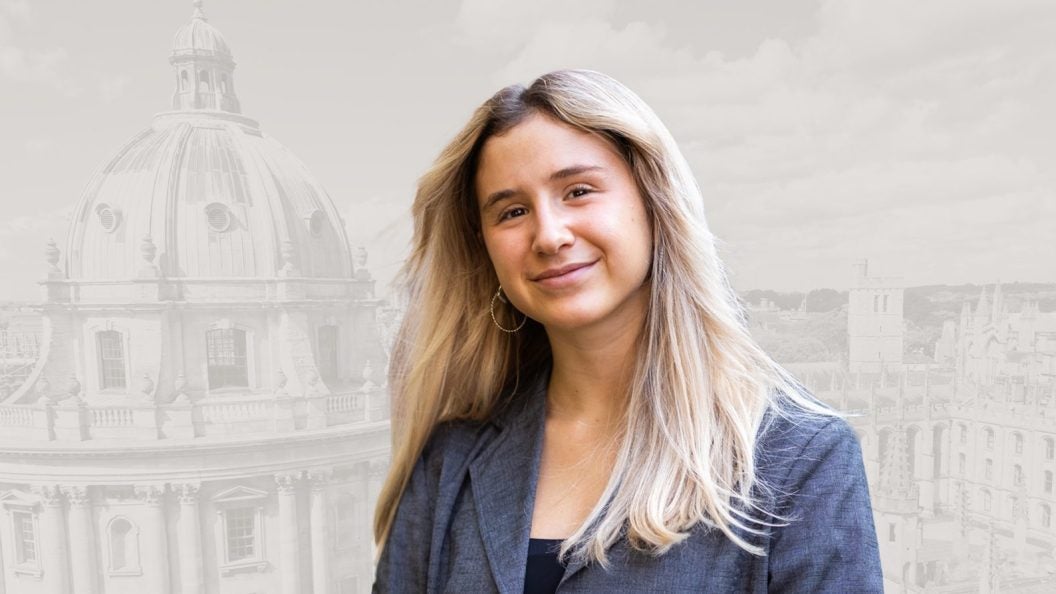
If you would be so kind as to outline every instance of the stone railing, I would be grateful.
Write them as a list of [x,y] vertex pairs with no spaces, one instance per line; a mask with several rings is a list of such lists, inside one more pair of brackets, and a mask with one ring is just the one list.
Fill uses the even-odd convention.
[[388,418],[389,402],[385,388],[372,386],[349,392],[292,397],[287,395],[243,395],[207,398],[192,402],[176,402],[158,405],[148,402],[95,404],[75,397],[58,402],[44,401],[23,405],[0,405],[0,442],[16,441],[155,440],[235,437],[322,429],[338,426],[383,421]]
[[90,426],[98,428],[127,427],[134,426],[135,417],[133,409],[117,407],[89,407],[88,411],[90,415]]
[[33,411],[27,407],[14,405],[4,405],[0,407],[0,427],[31,427],[33,424]]

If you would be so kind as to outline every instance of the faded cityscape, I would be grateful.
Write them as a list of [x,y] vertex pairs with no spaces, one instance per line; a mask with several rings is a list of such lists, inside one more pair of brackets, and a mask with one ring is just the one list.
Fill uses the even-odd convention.
[[[172,83],[167,111],[126,114],[129,129],[148,124],[122,146],[95,146],[104,163],[63,209],[63,231],[26,248],[0,229],[0,249],[22,251],[39,282],[40,298],[0,301],[0,594],[199,594],[349,594],[369,591],[373,573],[372,514],[391,451],[386,374],[389,346],[402,311],[387,287],[407,233],[363,234],[364,228],[390,228],[393,216],[358,212],[327,192],[305,164],[244,110],[234,49],[197,0],[175,30],[168,54],[158,55],[156,76]],[[971,284],[909,282],[869,247],[852,254],[821,246],[834,288],[741,290],[755,338],[822,400],[847,413],[863,445],[887,592],[1056,592],[1056,493],[1056,262],[1049,253],[1024,253],[1044,274],[1026,283],[981,272]],[[1025,201],[1055,215],[1051,188]],[[727,238],[735,280],[743,253]],[[466,2],[459,18],[481,17],[478,3]],[[9,57],[0,20],[0,58]]]

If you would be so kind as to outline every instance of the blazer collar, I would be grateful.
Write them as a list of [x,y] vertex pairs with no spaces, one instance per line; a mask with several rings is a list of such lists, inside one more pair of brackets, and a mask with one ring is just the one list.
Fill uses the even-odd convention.
[[546,390],[549,379],[549,372],[542,374],[517,398],[495,417],[494,424],[501,428],[501,432],[471,463],[469,469],[472,491],[484,546],[491,571],[499,591],[505,594],[520,594],[523,590],[529,537],[541,456],[545,418]]

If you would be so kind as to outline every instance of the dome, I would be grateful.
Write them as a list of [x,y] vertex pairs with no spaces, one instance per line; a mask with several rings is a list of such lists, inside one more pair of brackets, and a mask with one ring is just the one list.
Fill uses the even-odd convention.
[[196,0],[194,13],[191,22],[183,26],[176,32],[173,42],[173,56],[187,54],[231,56],[231,51],[224,37],[218,30],[208,23],[201,8],[201,2]]
[[169,112],[156,116],[152,126],[131,139],[90,181],[75,210],[67,247],[67,276],[72,280],[127,280],[139,276],[145,265],[155,264],[160,275],[170,278],[271,278],[294,271],[296,276],[320,278],[352,278],[353,265],[341,219],[329,196],[304,165],[280,143],[262,132],[254,121],[240,115],[221,112]]
[[151,126],[130,140],[89,182],[74,212],[66,247],[66,275],[69,280],[96,282],[126,281],[147,275],[189,281],[230,279],[238,286],[242,279],[306,278],[321,279],[353,279],[353,262],[341,219],[329,196],[304,165],[280,143],[261,131],[256,121],[242,115],[234,86],[234,63],[224,37],[204,20],[200,0],[195,1],[191,21],[177,32],[170,62],[177,74],[172,110],[155,116]]

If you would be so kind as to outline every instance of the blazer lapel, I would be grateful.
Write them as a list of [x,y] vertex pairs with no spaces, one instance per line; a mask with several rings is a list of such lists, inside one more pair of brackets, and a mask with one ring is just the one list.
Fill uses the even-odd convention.
[[545,420],[545,394],[548,374],[543,374],[542,379],[496,419],[495,423],[502,428],[502,432],[470,465],[471,486],[484,546],[492,574],[499,591],[505,594],[520,594],[524,587],[524,578],[535,493],[538,477]]

